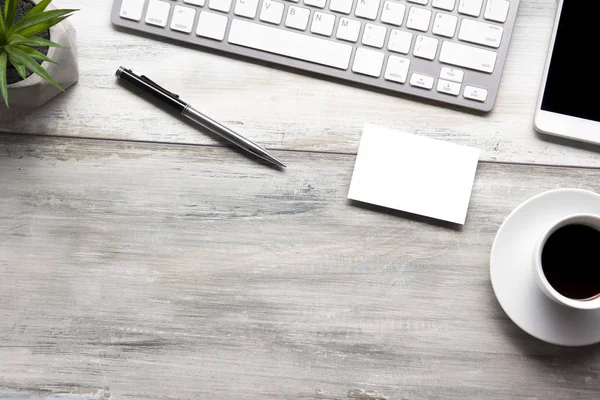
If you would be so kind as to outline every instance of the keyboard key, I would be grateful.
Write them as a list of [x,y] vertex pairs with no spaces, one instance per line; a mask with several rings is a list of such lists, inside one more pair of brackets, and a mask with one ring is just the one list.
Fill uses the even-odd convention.
[[391,31],[390,38],[388,44],[388,50],[404,54],[409,54],[410,48],[412,42],[413,34],[409,32],[394,29]]
[[487,99],[488,94],[488,90],[471,86],[466,86],[463,95],[465,98],[481,102],[485,102]]
[[210,9],[215,10],[216,10],[228,13],[230,11],[231,7],[232,0],[210,0],[209,7]]
[[403,22],[406,8],[404,4],[399,3],[390,1],[385,1],[381,17],[381,21],[385,23],[391,24],[397,26],[401,26]]
[[268,0],[264,0],[262,4],[260,16],[260,20],[266,22],[276,24],[280,24],[282,20],[284,8],[284,4],[276,1]]
[[321,12],[315,12],[313,18],[311,26],[311,32],[322,35],[327,36],[331,36],[333,32],[335,23],[335,17],[333,14],[329,14]]
[[312,6],[320,8],[324,8],[326,4],[327,1],[325,0],[304,0],[304,4],[308,6]]
[[355,15],[358,17],[367,18],[365,19],[375,20],[377,17],[380,5],[380,0],[359,0],[356,6]]
[[438,81],[437,90],[438,92],[450,95],[457,96],[460,94],[461,85],[460,83],[439,79]]
[[205,4],[205,0],[182,0],[185,2],[183,3],[194,5],[200,6],[204,6]]
[[451,11],[454,9],[456,0],[432,0],[432,5],[433,7],[449,11]]
[[187,33],[191,33],[193,29],[193,26],[196,14],[196,10],[191,8],[178,5],[175,5],[170,27],[174,30]]
[[381,74],[381,72],[384,60],[384,54],[380,52],[375,51],[362,48],[358,48],[356,53],[352,70],[354,72],[378,78]]
[[410,59],[396,56],[391,55],[393,56],[389,56],[388,62],[384,76],[385,80],[393,81],[399,83],[404,83],[406,82],[410,65]]
[[224,39],[226,29],[228,21],[228,17],[222,15],[204,11],[201,11],[196,32],[197,35],[200,36],[213,39],[220,41]]
[[138,21],[141,19],[144,5],[146,0],[123,0],[120,11],[120,17],[131,20]]
[[434,78],[429,76],[423,75],[416,73],[412,73],[410,81],[410,85],[413,86],[429,90],[433,88]]
[[462,14],[470,15],[476,17],[480,16],[483,0],[459,0],[458,12]]
[[436,56],[438,44],[439,43],[438,39],[420,35],[417,36],[417,37],[413,54],[417,57],[433,60]]
[[352,42],[357,42],[359,35],[362,23],[360,21],[342,17],[339,22],[336,37],[340,39]]
[[456,28],[458,21],[457,17],[449,14],[438,12],[434,20],[432,32],[437,35],[443,36],[451,38],[455,35]]
[[145,22],[148,24],[162,27],[166,26],[170,10],[171,5],[167,2],[158,0],[150,0],[147,9]]
[[348,69],[353,48],[349,45],[300,33],[254,23],[243,20],[233,19],[228,39],[229,43],[310,62],[344,70]]
[[453,68],[443,67],[442,67],[440,75],[440,79],[442,79],[460,83],[462,83],[464,76],[464,71],[458,70]]
[[496,52],[465,45],[448,41],[444,41],[439,57],[440,62],[480,71],[488,73],[492,73],[494,70],[497,56]]
[[256,17],[258,5],[259,0],[237,0],[234,11],[235,15],[241,16],[253,19]]
[[496,48],[500,47],[503,33],[503,29],[501,26],[480,22],[470,19],[465,18],[462,21],[459,33],[459,39],[465,41]]
[[285,24],[288,28],[289,27],[300,30],[306,30],[308,23],[310,15],[310,11],[309,9],[296,6],[289,6]]
[[385,27],[380,25],[376,25],[368,23],[366,24],[362,40],[362,43],[368,46],[382,48],[384,44],[387,31]]
[[428,31],[432,12],[429,10],[415,7],[411,7],[409,13],[407,21],[407,28],[413,29],[425,32]]
[[428,1],[429,0],[407,0],[408,2],[415,3],[423,5],[427,5]]
[[340,13],[349,14],[352,10],[352,9],[354,2],[353,0],[331,0],[330,3],[329,7],[331,11],[340,12]]
[[488,0],[485,10],[484,15],[485,19],[497,22],[504,23],[506,22],[510,6],[510,2],[506,0]]

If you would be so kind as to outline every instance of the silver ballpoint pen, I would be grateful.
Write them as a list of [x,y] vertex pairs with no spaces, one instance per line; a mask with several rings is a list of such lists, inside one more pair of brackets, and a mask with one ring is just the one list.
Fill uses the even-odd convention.
[[286,165],[268,152],[266,149],[251,141],[196,110],[191,105],[180,100],[179,96],[163,88],[145,76],[139,76],[135,74],[129,69],[120,66],[116,73],[116,77],[130,84],[179,112],[185,117],[189,119],[208,130],[218,135],[254,155],[279,167],[286,167]]

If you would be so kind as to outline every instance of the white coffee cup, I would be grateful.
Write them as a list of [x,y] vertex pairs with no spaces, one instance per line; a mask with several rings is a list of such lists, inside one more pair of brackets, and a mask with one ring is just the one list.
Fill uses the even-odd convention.
[[[540,239],[537,243],[535,248],[533,265],[535,278],[542,292],[555,302],[574,309],[585,310],[593,310],[600,309],[600,293],[594,298],[590,300],[580,300],[569,298],[559,293],[548,281],[542,267],[542,253],[548,239],[559,229],[568,225],[572,225],[576,224],[589,226],[600,231],[600,215],[582,214],[575,214],[560,220],[551,226]],[[599,253],[600,258],[600,243],[598,243]]]

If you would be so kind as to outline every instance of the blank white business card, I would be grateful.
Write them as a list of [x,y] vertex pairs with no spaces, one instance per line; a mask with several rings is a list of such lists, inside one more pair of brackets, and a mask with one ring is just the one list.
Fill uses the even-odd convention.
[[465,222],[480,153],[477,149],[368,124],[364,127],[348,197],[350,199],[463,225]]

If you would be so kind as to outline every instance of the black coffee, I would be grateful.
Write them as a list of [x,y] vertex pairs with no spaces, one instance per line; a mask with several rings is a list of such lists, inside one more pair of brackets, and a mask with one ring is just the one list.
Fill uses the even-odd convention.
[[559,293],[568,298],[579,300],[590,300],[600,295],[600,231],[589,226],[578,224],[561,227],[549,237],[542,251],[542,267],[546,278],[552,287]]

